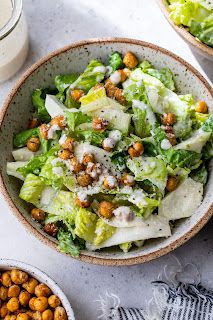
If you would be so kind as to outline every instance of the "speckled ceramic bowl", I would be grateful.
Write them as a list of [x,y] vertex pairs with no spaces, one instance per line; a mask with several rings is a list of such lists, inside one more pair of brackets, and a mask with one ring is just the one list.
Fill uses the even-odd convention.
[[39,282],[44,283],[51,289],[54,294],[58,296],[61,301],[62,305],[65,309],[68,317],[68,320],[75,320],[74,314],[71,306],[67,298],[56,282],[54,281],[46,274],[39,269],[26,263],[10,259],[0,259],[0,272],[4,270],[19,269],[26,272],[31,276],[38,280]]
[[[174,72],[178,91],[182,93],[192,93],[196,99],[205,100],[209,107],[213,107],[213,95],[211,87],[201,75],[190,65],[172,53],[155,45],[137,40],[113,38],[111,39],[100,39],[88,40],[76,43],[56,51],[34,64],[24,75],[16,85],[8,97],[4,105],[0,118],[1,127],[0,134],[1,147],[0,158],[0,165],[1,173],[0,186],[7,202],[19,221],[23,223],[30,232],[43,241],[49,246],[57,249],[57,245],[51,237],[48,237],[30,217],[27,204],[19,198],[20,183],[17,179],[7,176],[6,171],[6,162],[12,160],[11,149],[12,151],[12,140],[13,134],[22,130],[26,127],[32,109],[31,98],[31,94],[34,89],[38,87],[46,87],[52,84],[55,75],[71,72],[82,72],[89,61],[94,58],[100,59],[104,62],[106,62],[108,54],[114,51],[119,51],[123,53],[130,51],[134,52],[141,59],[149,59],[155,66],[160,68],[166,65]],[[206,187],[204,200],[202,204],[192,217],[176,223],[172,236],[166,239],[159,239],[148,241],[144,247],[132,250],[125,254],[120,251],[108,250],[97,252],[83,251],[79,260],[96,264],[109,265],[127,265],[140,263],[157,258],[173,250],[185,242],[197,233],[209,219],[212,213],[211,206],[213,202],[213,196],[211,189],[213,182],[213,175],[211,175]]]
[[170,19],[169,15],[168,6],[168,2],[165,0],[157,0],[160,7],[163,13],[167,20],[173,28],[183,39],[183,40],[187,42],[191,49],[193,52],[193,50],[204,57],[212,61],[213,61],[213,48],[203,43],[198,40],[189,32],[187,30],[184,26],[178,26]]

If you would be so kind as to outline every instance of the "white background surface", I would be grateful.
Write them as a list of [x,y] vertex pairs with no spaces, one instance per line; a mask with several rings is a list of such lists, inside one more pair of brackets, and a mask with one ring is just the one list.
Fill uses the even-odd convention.
[[[74,308],[77,320],[97,320],[98,306],[95,300],[107,291],[112,292],[120,296],[122,305],[129,306],[140,306],[145,305],[145,300],[151,298],[152,289],[151,281],[157,279],[158,274],[162,271],[165,265],[174,263],[173,254],[184,264],[189,263],[195,263],[200,271],[203,284],[209,287],[213,288],[213,235],[213,221],[209,222],[197,236],[171,254],[154,261],[141,265],[129,267],[102,267],[85,264],[64,256],[48,248],[28,233],[12,214],[3,200],[0,200],[0,257],[18,259],[34,265],[42,269],[56,280],[67,295]],[[95,37],[119,36],[135,38],[155,43],[174,52],[189,62],[206,76],[205,72],[212,80],[213,76],[212,63],[199,57],[195,57],[185,43],[171,28],[163,16],[154,0],[65,0],[24,0],[24,6],[29,28],[31,46],[27,61],[16,77],[4,84],[0,84],[0,105],[19,76],[34,62],[51,51],[77,40]]]

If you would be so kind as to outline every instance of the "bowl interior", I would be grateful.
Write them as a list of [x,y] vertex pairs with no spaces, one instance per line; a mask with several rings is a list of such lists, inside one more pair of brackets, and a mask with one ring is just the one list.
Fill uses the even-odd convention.
[[[2,191],[5,195],[11,207],[21,221],[27,226],[31,226],[31,232],[33,232],[43,240],[48,238],[46,234],[43,233],[38,224],[31,220],[28,205],[19,198],[20,183],[17,179],[7,176],[6,171],[6,161],[13,161],[11,153],[12,148],[12,135],[26,128],[32,110],[31,95],[33,89],[41,87],[46,87],[53,84],[54,77],[59,74],[65,74],[73,72],[81,72],[90,60],[94,58],[100,59],[106,63],[108,55],[114,51],[118,51],[124,53],[128,51],[134,52],[140,60],[145,59],[150,60],[156,67],[161,68],[167,66],[174,72],[177,90],[183,94],[192,93],[196,99],[205,100],[209,107],[213,107],[213,99],[210,88],[200,74],[195,71],[192,67],[167,51],[153,45],[135,40],[121,39],[109,40],[83,42],[61,50],[61,51],[51,55],[48,59],[44,59],[34,66],[28,73],[19,83],[10,96],[7,101],[2,116],[2,121],[0,133],[1,148],[0,157],[0,169],[2,173]],[[172,236],[166,239],[159,239],[148,241],[143,248],[137,248],[125,254],[115,249],[105,250],[98,252],[83,252],[81,259],[85,261],[102,264],[131,264],[141,262],[155,258],[170,251],[188,239],[199,230],[210,217],[208,210],[212,202],[213,196],[211,192],[211,187],[213,183],[213,175],[211,174],[205,189],[205,196],[202,204],[192,217],[178,221],[175,225]],[[55,246],[54,242],[50,237],[47,244]]]
[[52,280],[52,279],[39,269],[35,267],[25,263],[19,261],[8,259],[0,259],[0,271],[5,270],[11,270],[15,268],[19,269],[26,272],[31,276],[38,280],[39,282],[44,283],[52,290],[53,294],[57,295],[60,299],[62,303],[62,305],[65,309],[67,313],[68,317],[69,320],[74,320],[74,314],[69,302],[67,298],[63,292],[56,283],[56,282]]

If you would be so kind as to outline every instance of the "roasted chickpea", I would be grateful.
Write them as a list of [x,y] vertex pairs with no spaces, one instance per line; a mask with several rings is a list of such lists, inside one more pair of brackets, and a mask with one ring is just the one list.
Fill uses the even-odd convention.
[[41,137],[45,139],[46,140],[48,140],[48,136],[49,126],[46,124],[42,124],[40,127],[40,133]]
[[27,312],[26,310],[26,314],[30,317],[31,320],[33,317],[34,312],[32,310],[28,310]]
[[80,175],[77,177],[77,181],[80,186],[85,187],[91,184],[92,184],[93,179],[92,178],[90,175],[85,173],[85,174]]
[[3,286],[1,286],[0,289],[0,299],[4,301],[7,300],[8,294],[8,288],[7,288]]
[[35,294],[37,297],[44,296],[46,297],[50,295],[51,294],[51,290],[50,289],[46,284],[41,283],[35,287]]
[[60,306],[61,302],[59,298],[57,298],[59,297],[55,295],[51,295],[48,299],[48,302],[51,308],[55,308],[59,306]]
[[176,137],[174,133],[166,133],[166,135],[168,139],[172,146],[177,144],[177,142]]
[[1,277],[1,281],[3,286],[7,287],[11,286],[12,283],[10,273],[8,272],[4,272]]
[[65,128],[66,124],[65,125],[65,120],[64,116],[60,115],[55,117],[50,121],[50,124],[51,126],[56,125],[62,130]]
[[208,109],[207,104],[203,101],[198,101],[195,106],[195,111],[201,113],[208,113]]
[[45,218],[46,215],[44,211],[40,209],[36,208],[33,208],[31,211],[31,217],[35,220],[39,222],[42,222]]
[[127,173],[123,175],[120,180],[121,184],[123,184],[127,186],[130,186],[131,187],[135,185],[135,181],[133,176],[129,174],[127,174]]
[[35,299],[34,303],[34,307],[36,311],[42,312],[48,308],[48,302],[47,297],[43,296],[39,296],[39,297]]
[[83,163],[85,165],[87,165],[89,163],[94,163],[95,162],[95,158],[93,154],[85,153],[83,156],[82,164]]
[[10,312],[14,312],[18,310],[19,308],[19,301],[17,297],[12,297],[7,303],[7,308]]
[[28,279],[28,274],[25,272],[17,269],[13,269],[11,272],[11,277],[12,281],[16,284],[21,284],[25,283]]
[[126,80],[127,76],[126,72],[122,69],[116,71],[119,72],[120,76],[120,80],[121,78],[120,82],[124,82]]
[[26,313],[19,313],[17,316],[16,320],[30,320],[30,316]]
[[8,297],[10,298],[14,297],[18,297],[20,292],[20,287],[17,285],[13,285],[9,287],[8,290]]
[[123,89],[117,88],[114,95],[115,98],[120,104],[125,105],[127,104],[127,102],[123,94]]
[[160,119],[162,124],[167,126],[172,125],[176,122],[176,117],[174,113],[169,113],[161,115]]
[[173,128],[174,127],[170,126],[167,125],[163,127],[163,130],[167,133],[173,133]]
[[33,320],[42,320],[42,316],[41,312],[37,311],[34,313],[33,314]]
[[17,319],[16,315],[5,315],[7,316],[3,319],[6,320],[16,320]]
[[30,299],[29,302],[29,306],[31,310],[35,311],[34,303],[36,299],[36,297],[34,297]]
[[59,306],[59,307],[56,308],[54,314],[54,320],[67,320],[67,316],[66,312],[64,308]]
[[30,119],[28,124],[28,128],[30,129],[35,128],[37,127],[39,123],[38,119],[34,118],[32,119]]
[[75,201],[76,205],[77,205],[83,208],[88,208],[90,205],[91,204],[89,200],[88,202],[87,198],[86,200],[82,200],[78,197],[76,197]]
[[72,152],[74,151],[75,138],[74,140],[74,138],[68,137],[62,145],[63,150],[64,149],[67,149]]
[[100,202],[99,206],[99,210],[98,210],[100,215],[108,219],[112,218],[113,214],[113,212],[115,209],[115,207],[113,203],[107,201],[104,201]]
[[111,98],[114,98],[115,94],[115,92],[117,89],[117,88],[114,84],[110,79],[107,79],[105,83],[105,87],[107,96]]
[[56,236],[58,232],[58,228],[56,224],[54,223],[49,223],[45,225],[43,229],[44,231],[45,232],[49,235],[53,237],[57,237]]
[[113,176],[108,176],[104,178],[104,187],[108,189],[114,189],[117,185],[117,181],[115,177]]
[[22,306],[24,306],[28,305],[29,301],[31,297],[30,293],[26,291],[22,291],[19,296],[19,301]]
[[33,294],[35,292],[35,288],[38,284],[38,281],[34,278],[30,278],[27,282],[22,285],[24,289],[25,289],[31,294]]
[[6,317],[9,313],[9,311],[7,307],[7,304],[5,303],[4,302],[0,309],[0,316],[2,319]]
[[167,181],[166,188],[169,192],[171,192],[175,190],[178,186],[179,182],[179,180],[175,177],[170,176]]
[[27,147],[30,151],[35,152],[39,150],[40,146],[40,141],[38,137],[31,137],[27,142]]
[[71,171],[75,173],[79,173],[79,172],[84,170],[84,165],[79,162],[78,161],[76,157],[72,157],[74,158],[71,158],[69,164],[70,162],[70,167]]
[[131,52],[127,52],[124,57],[123,59],[123,63],[124,63],[126,67],[132,69],[136,67],[138,63],[138,60],[135,55]]
[[99,117],[94,117],[96,118],[93,118],[92,126],[94,130],[100,132],[104,132],[107,128],[109,124],[109,122],[108,121],[104,119]]
[[102,169],[100,163],[93,163],[92,162],[88,163],[88,164],[85,172],[93,179],[99,178],[97,177],[102,173]]
[[42,320],[53,320],[54,318],[53,312],[49,309],[45,310],[42,314]]
[[71,151],[67,149],[62,149],[64,150],[60,150],[58,153],[58,155],[61,159],[66,160],[70,159],[72,156],[72,155]]
[[80,98],[84,95],[84,91],[79,89],[74,89],[76,90],[71,90],[70,94],[71,94],[72,99],[75,101],[79,101]]
[[139,157],[144,152],[144,148],[142,143],[138,141],[139,142],[135,142],[132,147],[131,146],[128,150],[129,155],[133,158],[134,157]]

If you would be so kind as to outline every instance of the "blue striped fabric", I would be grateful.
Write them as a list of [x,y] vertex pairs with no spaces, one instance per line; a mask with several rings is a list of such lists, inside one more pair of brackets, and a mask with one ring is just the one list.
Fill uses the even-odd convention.
[[[162,309],[160,313],[159,319],[155,318],[155,320],[213,320],[213,291],[206,289],[200,285],[196,285],[179,283],[177,287],[173,288],[169,287],[164,281],[160,281],[153,282],[156,287],[164,289],[164,294],[166,291],[166,302]],[[110,316],[106,319],[117,320],[151,320],[147,314],[143,309],[118,307],[113,313],[112,311],[113,316]]]

